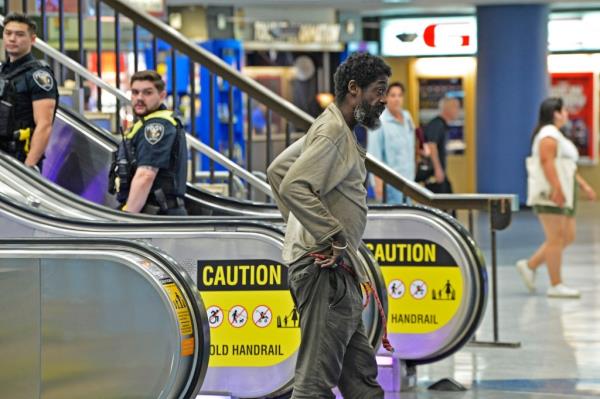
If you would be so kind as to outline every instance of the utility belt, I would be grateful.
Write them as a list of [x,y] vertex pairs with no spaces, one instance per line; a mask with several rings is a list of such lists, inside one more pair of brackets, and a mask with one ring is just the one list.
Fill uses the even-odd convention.
[[185,209],[185,203],[182,197],[169,195],[165,194],[162,187],[151,192],[145,205],[143,209],[142,208],[142,213],[156,215],[165,214],[172,210],[179,209]]

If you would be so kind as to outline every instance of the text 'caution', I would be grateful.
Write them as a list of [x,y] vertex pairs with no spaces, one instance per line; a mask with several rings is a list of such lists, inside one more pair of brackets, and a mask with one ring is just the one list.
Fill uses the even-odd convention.
[[282,265],[272,261],[264,260],[239,260],[236,264],[226,263],[229,261],[198,261],[198,287],[200,291],[220,291],[224,290],[228,291],[243,290],[287,290],[287,268]]
[[381,267],[382,266],[435,266],[439,265],[450,266],[456,266],[456,263],[446,250],[435,243],[424,240],[404,240],[401,242],[394,242],[390,240],[370,240],[365,243]]

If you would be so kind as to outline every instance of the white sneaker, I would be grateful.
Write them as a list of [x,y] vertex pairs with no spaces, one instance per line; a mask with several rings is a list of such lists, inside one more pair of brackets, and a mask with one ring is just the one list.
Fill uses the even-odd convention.
[[521,260],[517,261],[515,266],[520,274],[525,285],[529,291],[531,293],[535,292],[535,280],[536,272],[528,267],[526,258]]
[[549,287],[547,291],[547,297],[564,298],[579,298],[581,295],[579,290],[565,286],[565,285],[561,283],[554,286]]

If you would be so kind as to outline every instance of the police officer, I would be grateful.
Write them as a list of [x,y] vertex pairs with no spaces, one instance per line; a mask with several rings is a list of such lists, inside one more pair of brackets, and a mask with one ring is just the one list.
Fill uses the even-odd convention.
[[180,120],[162,104],[166,96],[165,83],[156,71],[147,70],[138,72],[133,75],[130,82],[133,111],[137,118],[133,126],[124,136],[118,151],[113,171],[114,189],[117,193],[117,198],[122,204],[121,209],[127,212],[170,215],[186,215],[183,198],[186,190],[187,166],[187,152],[185,132]]
[[57,85],[52,71],[48,64],[43,61],[35,59],[31,53],[32,46],[36,38],[36,23],[23,14],[14,13],[7,16],[4,20],[3,40],[8,60],[0,66],[0,149],[18,159],[33,168],[41,169],[44,153],[50,138],[52,127],[57,106],[58,94]]

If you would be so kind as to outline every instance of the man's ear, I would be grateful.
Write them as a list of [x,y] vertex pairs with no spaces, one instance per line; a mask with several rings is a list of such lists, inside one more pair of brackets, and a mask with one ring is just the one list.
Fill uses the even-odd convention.
[[160,100],[163,101],[166,99],[167,95],[167,91],[165,90],[164,90],[160,92],[159,97],[160,95]]
[[348,93],[353,96],[355,97],[358,96],[360,88],[355,80],[350,80],[348,83]]

